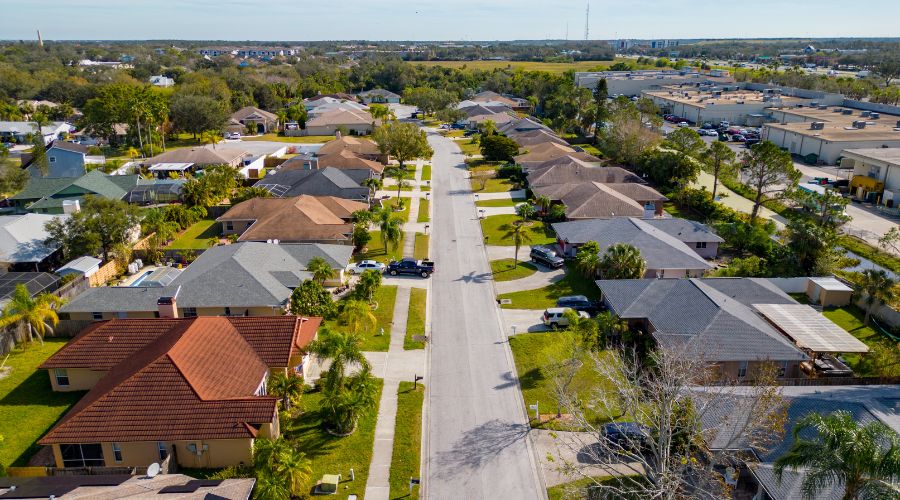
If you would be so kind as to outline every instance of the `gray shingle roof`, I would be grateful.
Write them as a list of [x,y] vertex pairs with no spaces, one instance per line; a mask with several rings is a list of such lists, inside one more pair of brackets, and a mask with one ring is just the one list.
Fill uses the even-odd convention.
[[618,218],[614,219],[594,219],[557,223],[552,226],[559,239],[577,245],[592,241],[600,243],[601,253],[607,248],[617,243],[625,243],[636,246],[647,263],[647,268],[652,270],[671,269],[709,269],[713,267],[682,241],[640,219],[634,218]]
[[684,242],[694,242],[723,243],[724,239],[715,234],[709,226],[695,221],[680,218],[670,217],[662,218],[646,219],[644,222]]
[[[290,197],[302,195],[325,196],[333,196],[348,199],[367,199],[370,193],[368,188],[362,186],[346,171],[330,167],[314,170],[282,170],[266,177],[255,184],[258,187],[270,188],[274,186],[280,187],[270,189],[275,196],[282,197]],[[353,173],[357,178],[359,173]]]
[[806,360],[807,356],[748,306],[753,303],[796,303],[793,299],[776,288],[766,280],[745,278],[631,280],[597,280],[605,300],[615,314],[623,318],[647,319],[655,329],[654,336],[660,344],[683,348],[692,354],[705,356],[712,361],[793,360]]
[[63,312],[137,311],[155,311],[158,297],[174,294],[176,288],[181,287],[178,297],[178,307],[227,307],[281,306],[289,299],[292,288],[311,275],[305,270],[308,262],[315,257],[322,257],[335,269],[343,269],[349,261],[353,247],[342,245],[314,244],[282,244],[278,245],[256,242],[243,242],[230,245],[212,247],[195,260],[168,287],[98,287],[87,290],[62,308]]

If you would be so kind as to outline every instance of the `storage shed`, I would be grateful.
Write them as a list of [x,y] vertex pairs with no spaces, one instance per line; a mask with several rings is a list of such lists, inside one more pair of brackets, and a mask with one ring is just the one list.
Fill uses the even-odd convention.
[[833,277],[810,277],[807,286],[806,293],[812,303],[820,304],[824,307],[840,307],[850,304],[853,289],[840,281]]

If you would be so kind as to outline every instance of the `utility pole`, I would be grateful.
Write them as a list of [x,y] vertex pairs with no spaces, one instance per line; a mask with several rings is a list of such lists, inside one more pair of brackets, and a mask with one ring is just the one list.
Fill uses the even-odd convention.
[[590,4],[589,0],[588,0],[586,10],[585,34],[584,37],[585,37],[585,41],[589,40],[589,28]]

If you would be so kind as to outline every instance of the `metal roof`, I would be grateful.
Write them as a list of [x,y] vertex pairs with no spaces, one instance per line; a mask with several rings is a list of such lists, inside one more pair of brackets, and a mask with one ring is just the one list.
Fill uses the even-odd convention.
[[854,290],[834,277],[811,277],[808,279],[824,290],[829,291],[847,291],[851,292]]
[[865,344],[809,306],[801,304],[754,304],[753,307],[778,328],[796,342],[798,346],[819,353],[868,353],[869,349]]
[[166,163],[156,163],[149,167],[149,171],[183,171],[188,169],[195,164],[194,163],[182,162],[170,162]]

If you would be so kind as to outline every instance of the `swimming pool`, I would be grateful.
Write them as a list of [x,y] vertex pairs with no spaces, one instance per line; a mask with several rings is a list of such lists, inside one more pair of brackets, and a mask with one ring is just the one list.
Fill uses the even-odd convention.
[[129,285],[131,287],[138,287],[144,280],[147,276],[153,273],[153,270],[149,270],[147,271],[146,271]]

